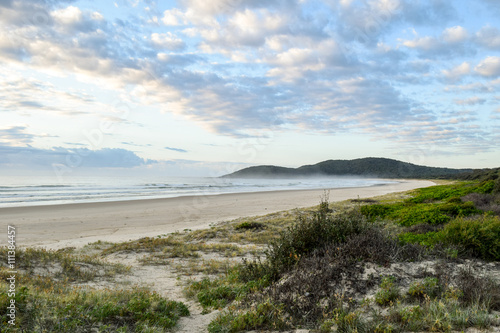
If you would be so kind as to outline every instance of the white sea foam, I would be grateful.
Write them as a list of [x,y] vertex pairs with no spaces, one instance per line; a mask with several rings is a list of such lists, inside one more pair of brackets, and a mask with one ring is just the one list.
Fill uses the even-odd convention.
[[120,177],[82,177],[67,179],[63,182],[59,182],[50,177],[0,177],[0,207],[7,207],[62,204],[71,203],[96,202],[164,198],[192,195],[201,195],[284,190],[340,188],[353,187],[362,187],[392,183],[393,181],[374,179],[346,178],[333,178],[271,179],[235,179],[213,178],[181,178],[155,177],[150,179],[146,178]]

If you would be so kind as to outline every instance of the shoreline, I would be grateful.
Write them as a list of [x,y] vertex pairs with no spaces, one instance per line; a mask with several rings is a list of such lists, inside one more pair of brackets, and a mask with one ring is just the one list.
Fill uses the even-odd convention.
[[[212,191],[204,189],[200,189],[196,192],[187,193],[176,193],[174,192],[162,194],[154,194],[152,193],[144,195],[138,194],[130,194],[130,196],[112,196],[100,198],[84,199],[61,199],[59,198],[53,199],[26,201],[0,202],[0,209],[9,208],[25,208],[39,206],[54,206],[78,204],[110,203],[117,202],[145,200],[159,200],[184,197],[231,194],[248,193],[273,192],[311,190],[322,190],[327,186],[324,184],[316,187],[308,187],[296,188],[292,187],[251,190],[250,189],[244,190],[222,191]],[[353,184],[345,186],[332,186],[331,189],[339,189],[358,188],[376,186],[390,184],[394,182],[398,182],[398,179],[370,178],[365,179],[369,181],[379,181],[376,183],[361,185],[357,185]],[[41,185],[42,188],[51,187],[59,187],[55,185]],[[71,188],[75,185],[61,185],[65,187]],[[364,178],[352,178],[357,180],[361,180]],[[40,187],[38,186],[27,186],[30,187]],[[218,187],[216,182],[214,186]],[[341,177],[337,179],[343,179]]]
[[79,247],[98,240],[116,242],[160,235],[182,230],[208,228],[211,224],[243,217],[263,215],[280,211],[309,207],[317,205],[325,191],[329,192],[329,201],[334,202],[358,198],[366,198],[396,192],[401,192],[436,184],[430,180],[401,180],[395,179],[396,183],[359,187],[324,189],[289,190],[201,195],[168,198],[68,204],[0,208],[0,219],[7,225],[16,226],[17,236],[17,245],[23,247],[40,246],[52,249],[58,249],[70,246]]

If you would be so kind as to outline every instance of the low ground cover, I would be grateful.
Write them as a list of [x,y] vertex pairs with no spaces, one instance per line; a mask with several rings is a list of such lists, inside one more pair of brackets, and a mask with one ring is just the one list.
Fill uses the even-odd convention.
[[355,208],[341,209],[323,202],[316,211],[300,215],[292,225],[270,242],[263,258],[245,261],[233,267],[230,274],[190,285],[187,289],[192,297],[196,297],[207,308],[223,310],[209,325],[209,332],[236,332],[248,330],[279,330],[305,327],[320,332],[388,332],[465,330],[470,327],[483,328],[499,325],[500,288],[499,259],[500,222],[494,211],[484,211],[476,202],[466,199],[473,195],[487,195],[491,204],[496,205],[495,181],[466,182],[417,190],[407,198],[392,203],[356,202]]

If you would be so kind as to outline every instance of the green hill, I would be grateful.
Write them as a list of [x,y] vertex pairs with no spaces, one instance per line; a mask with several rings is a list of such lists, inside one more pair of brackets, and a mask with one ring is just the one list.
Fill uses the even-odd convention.
[[374,158],[373,157],[350,160],[328,160],[312,165],[306,165],[296,168],[289,168],[269,165],[248,167],[222,177],[236,178],[297,177],[320,176],[358,176],[371,177],[394,178],[454,178],[459,175],[468,174],[474,171],[473,169],[457,169],[422,166],[396,160],[383,158]]

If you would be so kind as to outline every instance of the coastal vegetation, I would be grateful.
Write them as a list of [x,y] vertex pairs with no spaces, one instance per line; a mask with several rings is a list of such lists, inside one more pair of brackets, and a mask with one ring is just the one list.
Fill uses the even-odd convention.
[[[471,175],[472,169],[457,169],[430,167],[417,165],[410,163],[384,158],[361,158],[352,160],[328,160],[312,165],[306,165],[296,168],[291,168],[269,165],[256,166],[248,167],[230,174],[223,176],[231,178],[251,178],[274,177],[306,177],[329,176],[354,176],[390,178],[411,178],[418,179],[441,178],[448,179]],[[480,175],[483,171],[476,170],[475,174]]]
[[[7,267],[1,267],[0,311],[2,332],[34,331],[39,332],[163,332],[176,330],[183,316],[207,316],[217,310],[206,325],[209,332],[242,332],[252,330],[278,331],[305,328],[315,332],[382,332],[461,331],[472,327],[481,329],[500,325],[500,173],[488,170],[471,178],[400,194],[329,204],[327,192],[317,207],[246,218],[220,223],[207,229],[189,230],[119,243],[95,242],[81,249],[68,248],[57,251],[37,249],[21,249],[16,253],[17,281],[18,327],[9,327],[5,309],[10,299],[6,292]],[[185,295],[170,300],[167,293],[153,286],[128,282],[127,277],[142,269],[152,275],[151,279],[172,275]],[[1,248],[1,262],[6,263],[7,249]],[[198,304],[200,314],[192,313]]]
[[[279,330],[305,327],[321,332],[383,332],[464,330],[469,327],[483,328],[499,325],[500,291],[498,264],[500,257],[500,221],[498,211],[500,204],[499,177],[486,178],[479,181],[464,182],[421,189],[412,192],[408,198],[391,202],[357,202],[358,206],[347,209],[333,208],[324,200],[317,210],[309,214],[299,215],[296,222],[271,241],[263,259],[248,260],[234,267],[230,274],[211,280],[193,283],[188,289],[190,295],[195,295],[204,307],[224,309],[209,325],[209,332],[236,332],[248,330]],[[404,275],[393,268],[399,266],[418,273]],[[227,292],[212,292],[219,289]],[[484,267],[496,268],[491,271]]]
[[[1,332],[158,332],[174,327],[180,317],[189,315],[189,309],[182,303],[168,300],[145,288],[109,288],[101,289],[89,288],[86,283],[97,280],[109,280],[119,274],[125,274],[130,268],[124,265],[109,263],[101,259],[96,255],[81,255],[70,253],[72,251],[51,251],[29,248],[16,250],[17,263],[15,298],[9,297],[7,279],[13,274],[3,266],[0,270],[0,306]],[[12,298],[16,306],[16,325],[10,325],[7,310]],[[0,253],[3,262],[7,255],[7,248],[1,248]]]

